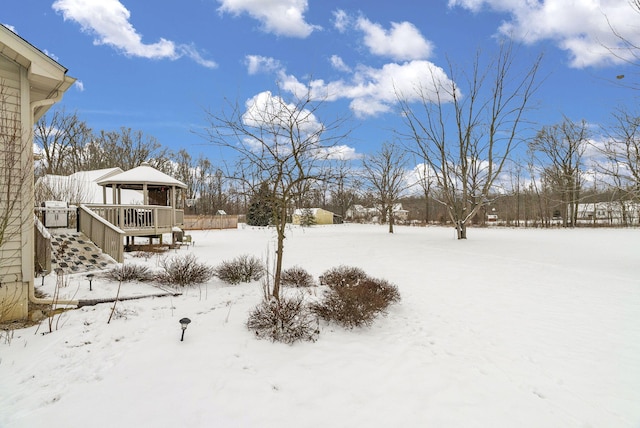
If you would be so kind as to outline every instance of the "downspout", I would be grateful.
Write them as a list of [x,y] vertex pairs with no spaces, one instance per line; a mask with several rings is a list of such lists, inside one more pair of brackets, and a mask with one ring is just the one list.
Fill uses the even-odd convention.
[[[28,282],[29,296],[29,301],[34,304],[55,305],[71,305],[78,306],[78,300],[66,300],[43,298],[39,298],[35,296],[35,290],[34,277],[32,276]],[[30,103],[31,109],[31,118],[33,118],[35,113],[35,109],[39,107],[51,105],[61,100],[64,93],[56,89],[56,94],[54,97],[32,102]]]

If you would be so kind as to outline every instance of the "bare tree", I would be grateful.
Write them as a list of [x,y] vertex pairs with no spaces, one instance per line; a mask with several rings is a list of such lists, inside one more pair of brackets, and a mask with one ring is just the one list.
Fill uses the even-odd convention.
[[[403,94],[397,94],[406,126],[404,137],[409,139],[407,147],[426,163],[433,172],[442,203],[446,206],[449,218],[456,227],[458,239],[466,239],[467,224],[485,204],[488,195],[499,176],[510,154],[519,141],[519,131],[524,121],[524,117],[536,88],[536,77],[541,60],[539,56],[528,68],[517,70],[511,44],[501,44],[498,55],[483,69],[479,52],[470,73],[463,73],[461,78],[467,85],[467,94],[463,93],[460,86],[452,80],[445,79],[437,70],[432,70],[429,87],[422,86],[414,88],[416,92],[411,98]],[[449,74],[454,78],[456,73],[453,65],[449,62]],[[417,106],[410,102],[412,98],[420,99]]]
[[94,202],[91,200],[92,194],[89,183],[85,180],[74,176],[66,177],[60,177],[44,176],[38,178],[35,184],[34,189],[35,202],[36,206],[45,201],[66,201],[73,205],[78,205],[83,203]]
[[583,178],[583,167],[582,163],[584,152],[589,141],[589,133],[586,121],[576,123],[567,118],[560,124],[543,127],[529,144],[529,148],[539,166],[543,169],[545,177],[559,195],[562,208],[563,226],[575,226],[577,221],[578,209]]
[[40,118],[34,128],[34,141],[41,151],[42,161],[42,166],[38,175],[42,176],[47,174],[60,175],[68,175],[82,169],[91,153],[86,153],[84,149],[86,145],[90,144],[92,139],[92,132],[85,122],[79,119],[76,113],[69,114],[63,109],[58,109]]
[[615,123],[606,129],[607,141],[602,149],[607,161],[599,166],[602,172],[607,176],[611,178],[616,189],[624,195],[626,199],[640,200],[640,116],[633,114],[628,110],[622,108],[612,114]]
[[227,174],[245,182],[248,188],[254,188],[266,182],[268,198],[273,208],[273,222],[277,235],[275,270],[270,294],[275,300],[280,300],[280,284],[287,219],[293,204],[299,196],[298,192],[306,187],[304,183],[324,180],[325,176],[325,166],[332,153],[332,148],[348,134],[340,132],[344,121],[340,119],[330,123],[323,123],[316,117],[323,102],[313,102],[309,95],[290,103],[280,96],[265,91],[247,102],[245,112],[237,105],[231,105],[231,111],[218,114],[207,112],[209,125],[205,136],[214,144],[237,153],[235,168]]
[[402,193],[409,186],[406,179],[407,173],[406,167],[407,161],[406,152],[394,143],[384,143],[379,151],[364,157],[362,161],[363,167],[364,180],[369,186],[370,191],[374,195],[376,203],[380,206],[381,213],[383,221],[387,221],[389,226],[389,233],[393,233],[394,219],[394,206],[398,201]]
[[342,159],[337,161],[329,188],[331,209],[339,214],[344,219],[348,210],[353,205],[357,195],[356,189],[361,185],[360,180],[356,178],[353,169],[350,164],[350,160]]
[[187,185],[187,189],[185,189],[185,198],[192,199],[196,197],[196,191],[197,173],[193,158],[191,156],[185,149],[181,149],[173,156],[174,162],[174,169],[173,176]]
[[434,186],[435,178],[433,173],[426,162],[422,162],[416,166],[415,171],[417,178],[417,183],[422,191],[425,201],[425,207],[424,221],[427,226],[430,221],[430,200],[432,196],[432,189]]
[[97,169],[115,167],[120,167],[125,170],[133,169],[146,161],[153,167],[166,172],[170,167],[168,162],[170,157],[168,149],[163,147],[155,137],[146,135],[141,131],[125,127],[121,127],[119,131],[102,131],[95,137],[97,145],[101,151],[101,156],[92,157],[92,165],[87,165],[88,169]]
[[143,161],[147,161],[154,167],[167,173],[171,172],[170,154],[168,149],[163,147],[154,137],[146,135],[141,131],[123,127],[115,131],[107,131],[103,130],[95,135],[84,121],[80,120],[76,113],[69,114],[62,108],[42,117],[37,123],[34,132],[34,141],[41,151],[42,165],[37,175],[67,175],[80,171],[119,167],[126,170],[139,166]]
[[[616,58],[622,62],[635,67],[640,67],[640,45],[636,42],[626,35],[630,34],[637,34],[637,28],[631,28],[632,33],[624,32],[628,29],[621,29],[616,27],[609,21],[609,27],[618,41],[614,46],[609,45],[604,47]],[[618,74],[615,81],[625,87],[635,90],[640,90],[640,84],[637,80],[629,82],[629,79],[623,74]],[[629,0],[630,12],[636,13],[640,19],[640,0]],[[635,73],[637,78],[638,73]]]

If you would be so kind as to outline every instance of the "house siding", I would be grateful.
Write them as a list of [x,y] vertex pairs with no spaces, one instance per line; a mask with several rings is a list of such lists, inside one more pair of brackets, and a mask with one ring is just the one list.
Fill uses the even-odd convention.
[[[334,224],[334,215],[332,212],[322,209],[318,208],[313,210],[312,208],[316,224],[321,225]],[[304,214],[298,213],[294,213],[292,216],[292,223],[297,225],[301,224],[301,220]]]
[[32,221],[32,203],[29,196],[32,192],[33,165],[29,132],[24,131],[29,128],[22,121],[25,111],[29,114],[29,87],[26,77],[26,70],[0,54],[0,114],[0,220],[5,226],[0,225],[4,232],[4,236],[0,251],[0,320],[23,318],[28,315],[28,286],[33,277],[33,262],[28,251],[32,240],[28,239],[29,221]]

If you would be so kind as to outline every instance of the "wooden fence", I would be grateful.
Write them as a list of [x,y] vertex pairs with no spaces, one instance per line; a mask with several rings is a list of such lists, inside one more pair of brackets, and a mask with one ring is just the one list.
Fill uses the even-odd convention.
[[215,215],[211,216],[197,215],[184,215],[184,224],[183,229],[188,230],[222,229],[236,229],[238,224],[238,215]]

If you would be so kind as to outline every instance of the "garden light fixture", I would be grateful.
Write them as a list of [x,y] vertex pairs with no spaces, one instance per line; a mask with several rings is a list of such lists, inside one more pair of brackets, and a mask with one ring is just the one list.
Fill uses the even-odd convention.
[[188,325],[191,321],[190,319],[185,317],[185,318],[180,319],[180,321],[179,321],[181,325],[182,331],[181,341],[183,341],[185,331]]
[[90,288],[90,291],[92,291],[92,281],[95,275],[91,273],[89,274],[87,274],[86,277],[88,279]]

